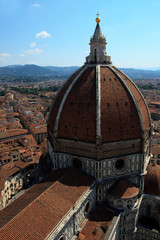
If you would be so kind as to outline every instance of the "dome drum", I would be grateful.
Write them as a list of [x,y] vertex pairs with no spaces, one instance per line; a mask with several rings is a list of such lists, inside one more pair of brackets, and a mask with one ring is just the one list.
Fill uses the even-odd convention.
[[59,152],[73,155],[86,157],[96,159],[94,160],[100,161],[107,158],[113,158],[119,156],[131,155],[136,154],[141,152],[141,139],[136,139],[124,141],[120,141],[105,143],[102,144],[97,146],[96,144],[86,142],[60,138],[54,137],[52,132],[51,132],[49,128],[48,129],[48,140],[51,144],[54,152]]

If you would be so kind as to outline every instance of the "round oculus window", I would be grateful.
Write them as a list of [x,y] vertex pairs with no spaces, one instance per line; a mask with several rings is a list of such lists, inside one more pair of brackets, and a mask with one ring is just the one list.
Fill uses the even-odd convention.
[[117,174],[121,174],[127,172],[128,169],[130,165],[130,162],[128,158],[122,159],[124,158],[119,158],[121,159],[116,160],[114,164],[114,170]]
[[115,168],[119,170],[124,168],[125,164],[125,163],[123,159],[118,159],[120,160],[117,160],[115,164]]

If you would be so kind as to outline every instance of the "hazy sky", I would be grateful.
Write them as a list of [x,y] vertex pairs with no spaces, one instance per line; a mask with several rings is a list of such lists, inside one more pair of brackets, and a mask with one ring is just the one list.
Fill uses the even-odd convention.
[[103,35],[107,38],[107,52],[111,57],[113,64],[119,67],[124,67],[143,68],[160,66],[160,0],[77,0],[0,0],[0,66],[4,66],[14,64],[35,64],[43,66],[60,66],[83,65],[85,58],[89,53],[89,44],[90,38],[93,34],[96,26],[95,17],[99,11],[101,20],[100,24]]

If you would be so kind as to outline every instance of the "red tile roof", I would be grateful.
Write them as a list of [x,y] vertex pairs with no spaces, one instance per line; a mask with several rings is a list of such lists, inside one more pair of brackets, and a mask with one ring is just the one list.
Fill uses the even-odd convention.
[[131,90],[134,95],[135,99],[136,98],[138,105],[139,108],[142,116],[144,127],[145,131],[146,130],[150,127],[150,117],[148,112],[146,103],[145,103],[144,99],[141,94],[139,90],[135,86],[133,82],[123,73],[117,68],[115,68],[116,72],[117,70],[118,72],[125,81]]
[[1,133],[0,136],[0,140],[13,137],[17,137],[23,135],[25,135],[29,132],[25,129],[13,129],[11,130],[7,130]]
[[[150,127],[150,116],[145,102],[141,94],[131,80],[122,73],[115,67],[111,68],[107,66],[100,66],[100,91],[98,95],[100,100],[100,121],[99,126],[101,130],[102,142],[107,142],[141,138],[143,127],[144,124],[144,130],[148,130]],[[97,74],[95,65],[86,68],[78,78],[75,83],[71,88],[65,100],[64,97],[67,90],[80,70],[71,76],[71,77],[58,94],[52,107],[49,118],[48,125],[51,131],[54,132],[55,128],[55,123],[59,108],[64,99],[64,104],[61,111],[58,123],[57,137],[74,140],[75,138],[81,141],[96,142],[97,129],[97,110],[96,75]]]
[[62,169],[54,172],[54,177],[52,174],[48,176],[45,180],[39,184],[34,185],[33,187],[29,189],[22,195],[20,197],[10,204],[5,208],[0,211],[0,228],[1,228],[6,224],[13,218],[18,214],[32,202],[48,188],[58,179],[63,176],[66,171],[66,169]]
[[91,67],[93,68],[88,68],[80,77],[78,81],[75,83],[66,100],[60,117],[58,131],[58,137],[62,138],[73,139],[76,137],[80,140],[83,140],[91,142],[95,142],[96,138],[96,100],[95,102],[96,96],[96,82],[94,81],[95,77],[95,67]]
[[114,184],[112,185],[108,192],[108,194],[110,194],[115,197],[119,199],[119,198],[123,199],[128,198],[132,198],[138,195],[139,193],[139,188],[138,188],[131,182],[126,179],[121,179],[123,180],[119,180]]
[[5,239],[10,239],[14,240],[21,239],[27,239],[25,240],[31,239],[36,240],[45,239],[58,223],[72,207],[80,197],[88,188],[93,182],[93,178],[83,172],[79,171],[75,169],[68,169],[68,171],[60,178],[55,182],[44,192],[31,203],[16,216],[7,224],[0,230],[0,238]]
[[144,193],[149,194],[160,196],[160,166],[156,164],[149,164],[147,168],[147,173],[145,177],[144,192]]
[[58,111],[59,108],[62,100],[69,86],[72,82],[76,76],[81,70],[81,68],[79,69],[73,74],[71,76],[68,80],[69,81],[65,82],[61,89],[58,93],[55,99],[53,104],[49,115],[49,119],[48,124],[51,130],[54,131],[54,127],[56,119],[56,118]]
[[105,67],[101,67],[101,111],[102,115],[101,120],[102,141],[106,142],[111,141],[140,138],[141,136],[141,128],[140,121],[136,107],[131,95],[122,82],[111,70]]
[[84,240],[82,239],[91,240],[100,240],[104,239],[105,234],[115,214],[108,209],[101,206],[98,206],[94,212],[92,214],[89,220],[77,238],[77,240]]
[[154,154],[159,154],[160,156],[160,145],[158,144],[154,145],[151,147],[151,153]]

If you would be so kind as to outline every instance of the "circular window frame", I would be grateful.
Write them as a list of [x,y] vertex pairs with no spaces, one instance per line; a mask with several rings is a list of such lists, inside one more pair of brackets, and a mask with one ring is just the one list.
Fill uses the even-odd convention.
[[115,168],[119,170],[117,171],[119,171],[125,167],[125,160],[122,158],[118,159],[115,163]]
[[[117,174],[123,174],[127,172],[130,166],[130,160],[127,158],[121,157],[123,158],[119,158],[114,161],[114,164],[113,169],[114,167],[114,172]],[[121,163],[119,162],[122,161],[123,159],[123,162],[124,165],[121,167],[120,168],[116,167],[117,163],[118,165],[123,164]]]
[[64,234],[62,235],[57,239],[60,240],[66,240],[66,236]]
[[[85,216],[89,213],[91,205],[90,202],[90,200],[88,200],[85,205],[84,208],[84,214]],[[86,209],[87,207],[87,211]]]
[[[74,157],[72,158],[72,166],[78,169],[82,169],[83,166],[83,163],[82,160],[79,158],[78,157]],[[78,164],[76,165],[76,160]],[[79,164],[79,163],[81,163]],[[79,166],[78,166],[79,165]]]

